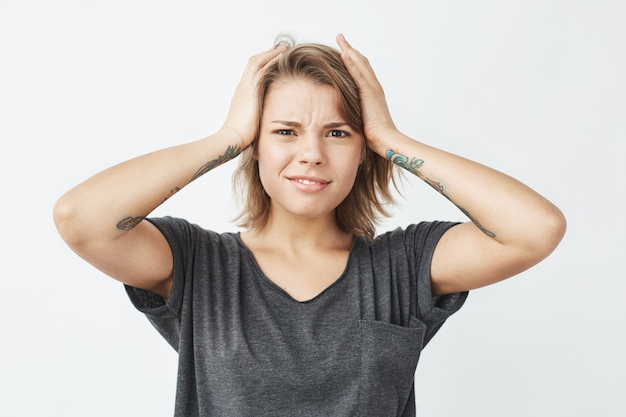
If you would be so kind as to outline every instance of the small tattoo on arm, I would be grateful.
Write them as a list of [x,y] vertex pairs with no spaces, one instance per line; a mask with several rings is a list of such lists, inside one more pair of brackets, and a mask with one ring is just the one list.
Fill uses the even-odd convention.
[[123,218],[118,222],[116,226],[118,230],[128,231],[131,230],[138,224],[143,220],[145,219],[145,216],[138,216],[136,217],[128,216]]
[[[193,176],[190,181],[191,182],[223,163],[234,158],[241,153],[241,148],[236,146],[228,146],[225,151],[224,154],[202,166]],[[145,216],[126,216],[119,221],[116,226],[118,230],[128,231],[133,229],[138,224],[145,219]],[[180,191],[180,187],[177,186],[170,190],[168,194],[163,201],[164,202],[179,191]]]
[[486,235],[492,238],[496,237],[495,233],[487,229],[473,216],[464,208],[456,203],[445,191],[443,184],[438,181],[433,180],[427,177],[423,177],[424,181],[437,191],[443,196],[451,202],[464,214]]
[[210,161],[201,167],[194,175],[191,179],[190,183],[206,173],[220,165],[232,159],[233,159],[241,153],[241,148],[237,146],[231,146],[229,145],[223,155],[221,155],[216,159]]
[[487,229],[475,218],[465,209],[462,207],[457,205],[457,206],[474,224],[486,235],[491,238],[495,238],[496,237],[495,233]]
[[445,197],[449,200],[451,201],[444,191],[444,186],[439,182],[431,179],[427,177],[424,177],[423,180],[434,189]]
[[181,188],[177,186],[176,187],[170,190],[167,196],[166,196],[161,204],[168,200],[171,197],[179,191],[180,191]]
[[416,175],[423,180],[434,189],[451,202],[462,212],[486,235],[492,238],[496,237],[495,233],[487,229],[464,208],[460,206],[450,198],[448,194],[446,193],[444,185],[440,182],[424,176],[419,170],[424,164],[424,160],[416,158],[409,159],[407,156],[400,154],[391,149],[386,152],[387,158],[397,165]]

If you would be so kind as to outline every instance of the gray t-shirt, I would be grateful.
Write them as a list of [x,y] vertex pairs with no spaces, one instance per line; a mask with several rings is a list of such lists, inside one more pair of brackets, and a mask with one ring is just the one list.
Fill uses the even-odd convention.
[[436,242],[453,223],[422,223],[381,235],[371,242],[359,237],[355,238],[344,273],[321,294],[306,302],[298,302],[263,274],[251,253],[235,233],[218,234],[182,220],[168,217],[151,220],[162,232],[170,244],[174,260],[174,280],[170,298],[166,300],[148,291],[127,287],[130,298],[179,354],[179,364],[175,416],[293,417],[348,416],[415,416],[413,379],[420,352],[448,317],[463,305],[467,292],[433,298],[430,289],[430,263]]

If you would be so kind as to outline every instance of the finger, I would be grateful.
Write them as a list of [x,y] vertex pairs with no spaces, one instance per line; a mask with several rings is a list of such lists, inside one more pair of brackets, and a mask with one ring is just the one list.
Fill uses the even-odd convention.
[[278,45],[270,51],[274,52],[269,60],[263,67],[263,69],[265,69],[273,64],[278,61],[283,54],[288,48],[285,44],[280,44]]
[[342,55],[346,55],[356,63],[364,65],[369,65],[368,59],[351,45],[345,38],[343,34],[339,34],[337,37],[337,42],[339,46],[342,51]]
[[345,49],[351,48],[351,45],[346,40],[344,35],[340,33],[336,36],[336,40],[342,51],[347,50]]
[[342,34],[337,35],[337,41],[342,51],[342,59],[349,72],[361,90],[366,89],[380,89],[380,85],[370,64],[368,59],[351,46]]
[[285,52],[288,48],[284,45],[278,45],[276,47],[253,56],[250,58],[250,62],[253,66],[257,68],[262,69],[274,62],[279,58],[281,54]]
[[352,51],[353,54],[357,56],[364,57],[348,42],[343,34],[338,34],[336,39],[339,46],[342,51]]
[[353,54],[356,55],[356,50],[348,43],[343,34],[338,34],[336,39],[337,43],[341,50],[341,56],[344,64],[354,79],[362,79],[361,70],[353,58]]
[[343,34],[338,34],[336,40],[338,45],[342,51],[341,55],[345,65],[350,69],[350,67],[354,67],[355,63],[353,58],[348,50],[354,50],[350,44],[348,43]]
[[373,72],[368,59],[348,43],[343,35],[339,34],[337,37],[337,42],[342,51],[341,55],[345,65],[354,76],[365,76],[368,74]]

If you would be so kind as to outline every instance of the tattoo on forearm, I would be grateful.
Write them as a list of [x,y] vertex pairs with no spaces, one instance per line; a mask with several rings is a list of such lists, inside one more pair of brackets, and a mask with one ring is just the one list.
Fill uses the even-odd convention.
[[[234,158],[241,153],[241,148],[236,146],[228,146],[225,151],[224,154],[202,166],[193,176],[190,181],[191,182],[223,163]],[[138,224],[145,219],[145,216],[127,216],[118,221],[116,226],[118,230],[128,231],[133,229]],[[167,201],[173,195],[180,191],[180,187],[177,186],[169,191],[168,195],[164,198],[163,202]]]
[[439,182],[426,177],[424,177],[424,181],[436,190],[443,196],[451,202],[464,214],[486,235],[492,238],[496,237],[495,233],[487,229],[468,211],[463,207],[458,204],[446,193],[443,185]]
[[202,166],[194,175],[191,179],[190,183],[206,173],[220,165],[238,156],[241,152],[241,148],[237,146],[231,146],[229,145],[223,155],[220,155],[218,158],[211,161]]
[[143,220],[145,219],[145,216],[138,216],[136,217],[128,216],[123,218],[118,222],[116,226],[118,230],[128,231],[131,230],[138,224]]
[[164,199],[161,204],[168,200],[171,197],[179,191],[180,191],[181,188],[177,186],[176,187],[170,190],[168,194]]
[[445,197],[449,200],[451,201],[451,200],[447,195],[444,190],[444,186],[439,182],[431,179],[427,177],[423,177],[423,180],[434,189]]
[[387,158],[397,165],[413,173],[414,174],[419,175],[419,168],[423,167],[424,162],[422,159],[414,158],[410,159],[406,156],[395,152],[395,151],[390,149],[386,151]]
[[464,208],[457,204],[447,193],[444,186],[441,182],[432,179],[425,176],[419,170],[424,164],[424,160],[416,158],[409,159],[407,156],[400,154],[390,149],[386,153],[388,159],[403,168],[416,175],[424,181],[456,206],[463,213],[486,235],[492,238],[496,237],[495,233],[487,229],[474,217]]
[[497,237],[495,233],[487,229],[475,218],[470,214],[467,210],[460,206],[455,204],[479,229],[486,235],[492,238],[493,238]]

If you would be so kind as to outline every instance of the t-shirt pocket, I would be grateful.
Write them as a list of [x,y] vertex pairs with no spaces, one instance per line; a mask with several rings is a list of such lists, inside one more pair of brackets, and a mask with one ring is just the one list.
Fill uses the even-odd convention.
[[360,320],[361,364],[359,399],[359,416],[374,416],[378,417],[401,416],[407,405],[407,401],[414,401],[411,395],[415,372],[421,349],[426,327],[422,322],[411,316],[409,327],[405,327],[379,321],[365,320]]

